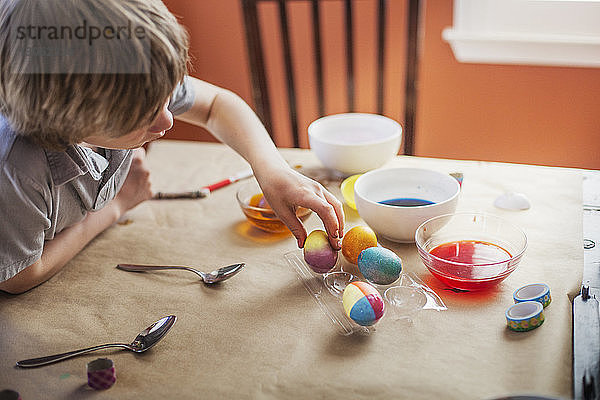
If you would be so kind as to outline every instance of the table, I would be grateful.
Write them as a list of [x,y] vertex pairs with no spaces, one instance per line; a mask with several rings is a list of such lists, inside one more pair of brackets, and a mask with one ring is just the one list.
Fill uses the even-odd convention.
[[[380,241],[403,258],[405,272],[413,272],[441,296],[449,310],[420,312],[411,326],[384,317],[371,335],[339,335],[305,289],[282,255],[297,248],[289,234],[269,235],[249,226],[234,198],[239,183],[222,189],[205,199],[148,201],[131,210],[122,221],[101,234],[51,280],[19,297],[0,294],[0,387],[18,391],[24,399],[101,399],[224,398],[249,399],[342,398],[481,399],[516,394],[534,394],[566,398],[572,395],[571,299],[580,292],[583,260],[581,170],[523,165],[399,156],[384,166],[424,167],[449,172],[465,173],[458,211],[485,211],[507,218],[524,229],[530,243],[519,268],[495,290],[483,293],[454,293],[430,276],[418,258],[414,245]],[[244,160],[224,145],[163,140],[153,144],[148,153],[155,191],[187,191],[217,181],[247,167]],[[138,332],[162,316],[177,314],[177,323],[163,341],[143,355],[119,350],[94,353],[37,369],[16,369],[16,360],[63,352],[96,344],[132,340]],[[551,287],[553,302],[546,310],[546,322],[539,328],[523,334],[506,330],[504,311],[512,304],[512,292],[521,285],[543,281]],[[193,265],[206,270],[240,261],[247,262],[247,269],[219,286],[203,286],[191,273],[176,271],[136,274],[115,269],[116,263],[172,264]],[[86,363],[100,357],[110,357],[117,369],[117,383],[104,393],[87,388]],[[531,210],[515,212],[494,209],[493,200],[504,191],[524,192],[532,201]],[[281,151],[290,164],[317,169],[320,164],[309,150],[285,149]],[[345,207],[347,228],[364,223],[355,211]],[[323,226],[314,213],[305,223],[309,231]],[[332,192],[340,197],[339,188],[330,185]]]

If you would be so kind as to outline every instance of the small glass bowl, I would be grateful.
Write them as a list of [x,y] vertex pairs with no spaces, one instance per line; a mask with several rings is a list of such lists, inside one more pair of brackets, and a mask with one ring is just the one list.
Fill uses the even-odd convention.
[[[527,247],[527,239],[525,234],[521,229],[504,219],[493,215],[480,213],[454,213],[432,218],[420,225],[415,234],[415,240],[419,255],[423,263],[434,276],[451,287],[467,291],[491,289],[511,274],[517,267]],[[438,257],[430,253],[437,246],[455,242],[482,242],[499,248],[507,253],[505,258],[473,263],[458,262]]]
[[[273,210],[269,207],[264,208],[250,205],[250,201],[254,195],[262,194],[260,187],[254,178],[251,181],[243,183],[239,189],[236,196],[239,205],[249,222],[254,226],[264,231],[274,233],[288,232],[289,230],[285,224],[279,219]],[[312,210],[302,207],[298,207],[296,214],[301,221],[306,220],[310,214]]]

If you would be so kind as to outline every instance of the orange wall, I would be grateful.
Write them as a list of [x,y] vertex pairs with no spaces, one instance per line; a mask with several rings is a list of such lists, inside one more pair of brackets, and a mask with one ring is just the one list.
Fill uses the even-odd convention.
[[[500,161],[600,169],[600,108],[596,98],[600,93],[600,68],[573,68],[472,64],[463,64],[456,61],[448,44],[441,39],[442,28],[452,25],[452,2],[448,0],[427,0],[423,12],[424,29],[419,77],[415,151],[419,156]],[[192,75],[235,91],[252,105],[252,101],[242,18],[239,0],[165,0],[168,6],[188,28],[191,35]],[[385,99],[390,100],[384,114],[401,121],[402,91],[403,85],[401,63],[391,59],[387,64],[388,91]],[[405,0],[391,0],[389,16],[392,46],[403,46],[403,22],[405,18]],[[300,99],[300,126],[303,133],[315,114],[314,101],[306,90],[312,86],[311,81],[302,81],[301,90],[305,90]],[[287,129],[285,101],[275,109],[274,134],[280,145],[289,146],[291,142],[285,138]],[[210,135],[198,128],[177,122],[169,138],[210,140]],[[327,113],[338,112],[344,97],[340,90],[332,90],[327,103]],[[270,57],[266,65],[274,71],[281,69],[281,59]],[[324,33],[335,42],[339,27],[329,26]],[[303,14],[308,8],[300,2],[295,2],[294,15]],[[371,111],[371,100],[359,102],[360,111]],[[372,77],[368,64],[367,71],[359,71],[367,83]],[[370,96],[368,83],[359,87],[367,100]],[[358,27],[363,36],[368,40],[368,27]],[[302,23],[291,26],[293,32],[302,31]],[[267,6],[260,14],[268,16],[274,12]],[[277,37],[277,29],[272,27],[268,35]],[[370,51],[370,45],[363,43],[361,51]],[[305,51],[300,43],[295,43],[296,51]],[[367,14],[371,10],[363,9],[359,15]],[[354,1],[359,10],[362,6],[360,1]],[[336,75],[333,67],[327,73]],[[307,142],[304,137],[300,142],[305,146]],[[281,79],[277,86],[284,86]]]
[[416,149],[420,155],[455,158],[496,160],[523,163],[579,167],[600,169],[600,68],[559,68],[555,67],[464,64],[456,61],[448,44],[441,39],[442,28],[451,25],[452,8],[450,0],[427,1],[424,52],[421,65],[421,76],[417,123]]

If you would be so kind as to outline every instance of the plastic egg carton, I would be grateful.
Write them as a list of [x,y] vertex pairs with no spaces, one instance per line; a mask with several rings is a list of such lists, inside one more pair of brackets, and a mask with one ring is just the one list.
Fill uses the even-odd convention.
[[[376,326],[389,319],[411,321],[417,312],[427,309],[440,311],[448,309],[439,296],[413,273],[402,273],[397,281],[389,285],[370,284],[380,292],[384,301],[386,310],[382,320],[372,326],[361,326],[354,322],[345,314],[342,302],[342,294],[347,281],[334,279],[341,272],[348,272],[349,265],[340,253],[335,266],[328,274],[316,274],[304,260],[302,249],[284,253],[284,257],[297,274],[298,278],[311,296],[336,329],[339,334],[346,336],[356,333],[371,334],[376,330]],[[364,280],[354,276],[351,280]]]

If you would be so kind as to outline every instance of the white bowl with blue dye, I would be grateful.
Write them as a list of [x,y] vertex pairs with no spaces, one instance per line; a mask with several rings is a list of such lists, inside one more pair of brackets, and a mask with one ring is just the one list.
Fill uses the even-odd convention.
[[433,170],[416,168],[391,168],[374,170],[364,174],[357,179],[354,186],[355,201],[359,215],[376,233],[380,237],[396,242],[409,243],[414,242],[416,229],[424,222],[429,219],[440,215],[455,213],[460,191],[460,186],[457,180],[449,174]]

